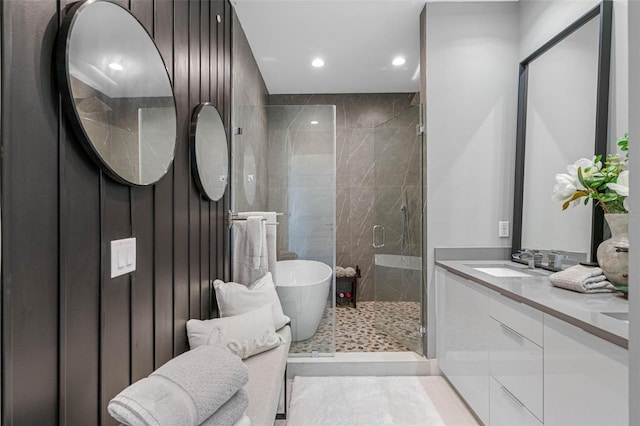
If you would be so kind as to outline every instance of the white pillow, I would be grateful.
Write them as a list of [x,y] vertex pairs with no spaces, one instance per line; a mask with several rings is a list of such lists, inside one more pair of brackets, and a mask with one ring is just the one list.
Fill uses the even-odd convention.
[[214,287],[221,318],[242,314],[268,304],[272,304],[274,322],[276,329],[280,329],[285,325],[290,322],[290,318],[283,313],[282,307],[273,282],[271,273],[267,272],[264,276],[252,284],[250,288],[244,285],[232,282],[226,283],[220,280],[214,281]]
[[224,346],[243,359],[276,347],[284,343],[284,339],[275,332],[272,310],[270,305],[265,305],[258,309],[239,315],[208,320],[198,320],[192,319],[187,322],[187,331],[189,343],[191,349],[204,345],[219,345]]

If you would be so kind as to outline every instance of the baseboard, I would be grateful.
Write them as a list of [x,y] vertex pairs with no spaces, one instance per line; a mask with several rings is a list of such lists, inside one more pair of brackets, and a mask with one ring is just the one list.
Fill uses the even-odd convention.
[[332,357],[294,357],[288,359],[287,376],[290,380],[296,376],[318,376],[322,377],[331,376],[426,376],[433,375],[433,367],[435,360],[429,360],[412,352],[388,352],[366,353],[355,352],[353,353],[337,353]]

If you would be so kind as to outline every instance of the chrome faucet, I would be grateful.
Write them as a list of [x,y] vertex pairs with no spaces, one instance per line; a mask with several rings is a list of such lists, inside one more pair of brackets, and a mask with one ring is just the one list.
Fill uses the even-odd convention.
[[541,266],[542,258],[542,254],[537,250],[523,249],[519,249],[518,253],[512,254],[512,260],[516,260],[522,263],[527,262],[528,268],[533,269]]
[[567,254],[562,254],[558,251],[552,251],[548,256],[548,266],[556,270],[561,270],[564,263],[571,264],[579,264],[580,260]]

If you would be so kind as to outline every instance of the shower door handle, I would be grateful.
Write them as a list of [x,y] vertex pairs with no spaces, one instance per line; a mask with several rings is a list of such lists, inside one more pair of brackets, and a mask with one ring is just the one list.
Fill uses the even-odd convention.
[[[385,234],[385,227],[381,225],[374,225],[372,231],[372,244],[373,248],[381,248],[385,246],[386,235]],[[378,233],[377,230],[378,230],[382,231],[380,233],[382,242],[379,244],[377,243],[378,239],[377,237]]]

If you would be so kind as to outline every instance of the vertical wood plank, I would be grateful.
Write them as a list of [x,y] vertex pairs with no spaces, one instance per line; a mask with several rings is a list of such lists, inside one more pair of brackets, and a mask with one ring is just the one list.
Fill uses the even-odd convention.
[[[230,136],[232,131],[231,124],[232,99],[231,98],[232,48],[232,7],[230,1],[224,1],[223,5],[224,13],[223,17],[224,35],[224,54],[222,59],[224,72],[222,76],[224,115],[223,114],[227,134]],[[224,271],[224,280],[228,281],[231,275],[229,257],[229,230],[224,228],[223,220],[225,212],[231,208],[229,191],[227,191],[222,201],[218,203],[219,207],[217,221],[219,229],[223,230],[219,239],[220,247],[218,253],[218,259],[219,269]]]
[[[219,91],[218,66],[219,62],[219,45],[218,41],[219,27],[217,20],[218,15],[222,16],[221,6],[222,2],[214,0],[210,2],[210,8],[209,55],[210,59],[209,74],[210,100],[222,112],[222,105],[220,104],[218,95]],[[217,202],[210,202],[209,226],[211,238],[209,244],[209,252],[210,274],[211,280],[213,280],[224,277],[219,271],[217,260],[219,231],[217,221],[218,211]],[[209,307],[209,315],[217,316],[218,312],[214,294],[209,286],[208,293],[208,299],[213,299]]]
[[140,22],[144,26],[148,33],[152,36],[154,35],[154,0],[130,0],[130,9],[133,14]]
[[58,27],[57,1],[53,0],[42,0],[29,2],[3,2],[2,143],[2,206],[3,350],[3,416],[5,424],[45,424],[58,417],[58,389],[59,275],[58,252],[59,241],[58,148],[58,100],[54,82],[48,77],[52,68],[55,35]]
[[[59,140],[60,154],[60,256],[60,351],[59,424],[100,424],[99,394],[100,390],[100,255],[100,212],[99,175],[98,168],[85,152],[80,141],[69,126],[66,117],[61,111]],[[61,19],[70,0],[60,0]],[[77,209],[78,201],[83,205],[83,209]]]
[[[136,270],[131,279],[131,381],[136,381],[149,375],[154,370],[154,316],[153,307],[154,257],[154,190],[152,186],[131,188],[131,226],[132,234],[136,239]],[[153,0],[131,0],[131,11],[151,35],[153,35]]]
[[[110,241],[119,239],[131,237],[131,188],[116,182],[105,174],[101,173],[102,194],[101,199],[102,218],[101,222],[102,230],[102,288],[101,313],[102,317],[101,372],[102,425],[118,425],[107,413],[107,404],[113,397],[131,383],[131,274],[110,279]],[[129,0],[118,0],[114,2],[125,8],[129,8]]]
[[107,413],[106,408],[109,400],[130,384],[131,378],[131,323],[130,292],[131,274],[110,278],[110,242],[117,239],[128,238],[131,234],[130,205],[130,188],[116,182],[101,172],[103,189],[103,194],[101,198],[102,210],[102,319],[102,360],[101,367],[103,424],[117,424]]
[[182,353],[188,349],[185,326],[189,316],[189,197],[190,186],[189,165],[188,125],[190,116],[189,99],[189,2],[177,0],[174,4],[174,88],[178,110],[178,135],[174,165],[174,316],[174,356]]
[[[200,201],[200,195],[193,178],[192,162],[189,161],[189,177],[188,181],[189,187],[189,294],[190,298],[189,309],[189,318],[199,318],[200,314]],[[200,102],[201,89],[200,84],[200,1],[191,1],[189,11],[189,113],[191,114],[193,110]],[[192,158],[191,146],[189,143],[189,160]]]
[[[200,204],[201,219],[200,244],[200,276],[199,291],[200,297],[199,318],[204,319],[209,318],[209,283],[211,279],[210,274],[210,229],[209,225],[210,219],[210,202],[205,199],[201,199]],[[211,100],[210,93],[210,87],[209,70],[211,65],[210,60],[209,44],[210,20],[209,0],[201,0],[200,21],[200,97],[202,102],[208,102]]]
[[[157,368],[172,358],[174,349],[173,298],[173,252],[174,240],[173,236],[174,222],[173,218],[174,176],[174,168],[172,165],[167,174],[155,185],[154,214],[154,237],[155,241],[154,264],[155,273],[154,292],[154,348],[155,354],[154,367]],[[174,6],[172,0],[155,0],[155,26],[154,37],[168,69],[169,75],[173,77],[173,50]]]

